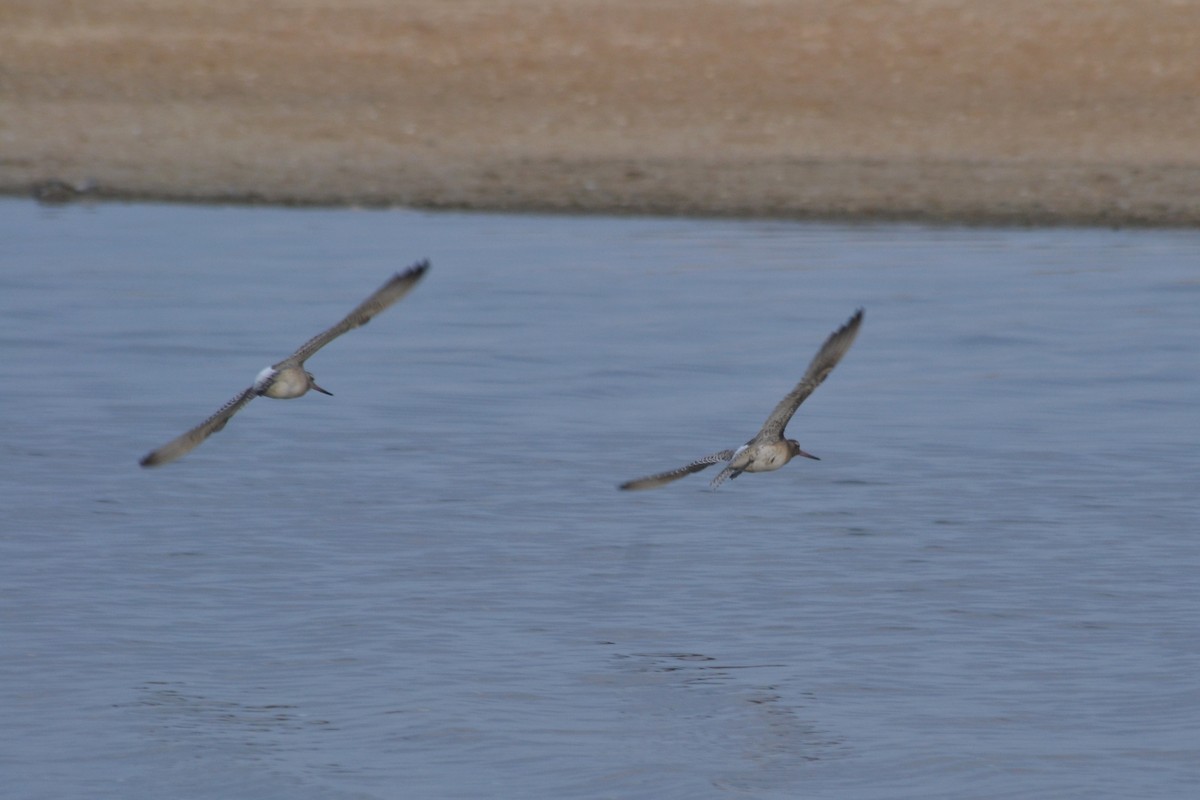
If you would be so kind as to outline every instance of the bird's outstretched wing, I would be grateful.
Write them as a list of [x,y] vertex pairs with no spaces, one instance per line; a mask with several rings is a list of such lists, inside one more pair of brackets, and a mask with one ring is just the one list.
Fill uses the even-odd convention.
[[657,488],[679,479],[687,475],[698,472],[713,464],[727,461],[732,458],[735,452],[733,449],[728,449],[699,458],[685,466],[669,471],[625,482],[618,487],[622,490],[637,490]]
[[425,260],[415,264],[404,271],[396,274],[338,323],[310,339],[289,357],[272,366],[277,369],[287,366],[299,366],[320,349],[341,335],[368,322],[375,316],[401,299],[425,273],[429,267],[429,262]]
[[778,403],[755,438],[770,441],[781,437],[785,427],[798,408],[828,376],[854,342],[863,318],[864,310],[860,308],[844,325],[829,336],[812,360],[800,382]]
[[218,411],[203,422],[180,436],[146,455],[139,462],[142,467],[152,467],[168,463],[186,454],[196,447],[208,437],[224,428],[230,418],[255,397],[256,393],[254,387],[249,387],[224,405]]
[[710,490],[715,490],[728,479],[737,478],[745,469],[735,468],[732,464],[728,464],[710,481]]

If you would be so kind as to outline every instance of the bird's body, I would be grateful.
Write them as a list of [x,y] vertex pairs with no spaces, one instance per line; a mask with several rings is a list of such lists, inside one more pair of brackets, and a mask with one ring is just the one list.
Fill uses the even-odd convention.
[[744,445],[737,450],[729,465],[734,469],[746,472],[759,472],[772,471],[780,468],[790,461],[794,453],[785,440],[775,441]]
[[801,380],[776,406],[756,436],[740,447],[716,452],[677,469],[622,483],[619,488],[629,490],[656,488],[702,470],[713,464],[725,463],[724,467],[712,480],[711,487],[715,489],[727,479],[736,478],[744,472],[761,472],[777,470],[797,456],[818,460],[816,456],[804,451],[796,440],[783,438],[784,429],[800,405],[825,379],[848,350],[857,335],[864,311],[860,308],[843,326],[829,336],[813,359]]
[[327,394],[331,394],[316,385],[312,375],[300,366],[291,366],[280,368],[268,366],[258,373],[253,386],[256,395],[270,397],[276,399],[290,399],[302,396],[312,389]]
[[424,274],[430,264],[424,260],[395,275],[339,322],[308,341],[289,357],[260,371],[251,386],[232,399],[205,421],[163,446],[147,454],[139,463],[144,467],[158,466],[174,460],[188,453],[212,434],[222,430],[233,415],[258,395],[276,399],[290,399],[302,396],[311,389],[327,395],[332,394],[317,385],[312,375],[304,367],[305,361],[325,345],[348,331],[365,324],[373,317],[396,302],[407,293]]

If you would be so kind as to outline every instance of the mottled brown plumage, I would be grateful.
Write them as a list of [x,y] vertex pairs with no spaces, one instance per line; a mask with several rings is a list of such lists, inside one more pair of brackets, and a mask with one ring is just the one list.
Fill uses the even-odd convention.
[[812,360],[800,382],[778,403],[754,438],[739,448],[723,450],[704,457],[679,468],[626,482],[618,487],[624,490],[636,490],[656,488],[702,470],[715,463],[727,462],[725,467],[711,482],[711,488],[715,489],[728,478],[735,478],[744,472],[760,472],[778,469],[797,455],[817,460],[817,457],[802,450],[796,440],[783,438],[784,429],[798,408],[829,375],[854,342],[863,318],[864,310],[860,308],[843,326],[829,336]]
[[304,362],[323,347],[341,335],[368,322],[375,316],[401,299],[425,273],[429,266],[428,261],[422,261],[395,275],[338,323],[310,339],[289,357],[261,371],[252,386],[244,390],[206,420],[180,436],[146,455],[138,462],[144,467],[159,466],[179,458],[191,451],[209,436],[223,429],[231,417],[258,395],[278,399],[289,399],[302,396],[312,389],[327,395],[331,393],[317,385],[312,375],[304,369]]

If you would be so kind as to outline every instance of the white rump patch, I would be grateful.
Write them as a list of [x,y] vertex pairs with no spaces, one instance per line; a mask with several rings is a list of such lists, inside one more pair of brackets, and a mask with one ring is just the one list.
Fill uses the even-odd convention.
[[255,379],[254,384],[255,391],[261,393],[267,384],[268,385],[275,374],[275,369],[271,366],[267,366],[259,372]]

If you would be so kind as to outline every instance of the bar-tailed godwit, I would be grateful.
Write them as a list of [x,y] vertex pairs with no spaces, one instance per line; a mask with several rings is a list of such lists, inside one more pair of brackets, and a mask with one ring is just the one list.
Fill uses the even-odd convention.
[[865,311],[859,309],[843,326],[830,335],[814,357],[802,379],[777,405],[754,438],[739,448],[723,450],[700,458],[680,468],[626,482],[618,487],[624,490],[635,490],[657,488],[690,474],[698,472],[713,464],[726,462],[726,466],[712,480],[710,486],[715,489],[728,478],[735,478],[744,472],[764,472],[778,469],[797,456],[818,460],[816,456],[804,451],[796,440],[783,438],[784,429],[800,405],[824,381],[855,341]]
[[180,436],[146,455],[139,461],[142,467],[160,466],[181,457],[196,447],[209,436],[225,427],[231,417],[257,396],[285,399],[300,397],[312,389],[327,395],[332,394],[316,384],[312,374],[304,368],[305,361],[323,347],[346,332],[363,325],[403,297],[425,273],[429,266],[428,261],[422,261],[395,275],[338,323],[312,338],[289,357],[261,371],[251,386],[232,399],[206,420]]

